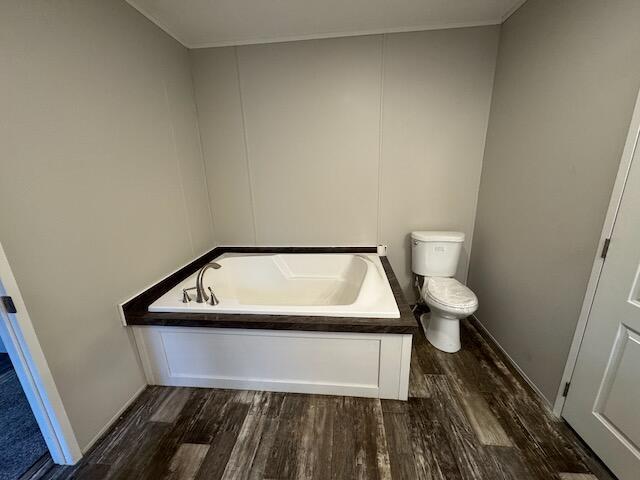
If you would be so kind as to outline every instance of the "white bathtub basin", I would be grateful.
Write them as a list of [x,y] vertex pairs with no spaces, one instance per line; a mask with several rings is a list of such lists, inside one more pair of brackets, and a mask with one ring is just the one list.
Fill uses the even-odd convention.
[[215,260],[223,268],[216,270],[210,269],[205,273],[203,285],[212,287],[220,302],[217,306],[195,302],[195,292],[191,291],[194,301],[183,303],[182,289],[195,286],[196,274],[186,279],[149,306],[151,312],[236,313],[347,317],[399,318],[399,311],[383,267],[378,256],[374,254],[243,254],[227,253]]

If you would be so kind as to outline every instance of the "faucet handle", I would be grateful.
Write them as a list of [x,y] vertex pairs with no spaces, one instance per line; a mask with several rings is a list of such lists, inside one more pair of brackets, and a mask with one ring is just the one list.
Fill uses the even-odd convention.
[[219,304],[219,301],[213,291],[211,287],[212,286],[209,286],[207,287],[210,293],[210,305],[214,306]]
[[190,295],[188,293],[189,290],[194,290],[195,288],[196,287],[192,287],[190,288],[183,288],[182,291],[182,302],[185,303],[189,303],[192,299]]

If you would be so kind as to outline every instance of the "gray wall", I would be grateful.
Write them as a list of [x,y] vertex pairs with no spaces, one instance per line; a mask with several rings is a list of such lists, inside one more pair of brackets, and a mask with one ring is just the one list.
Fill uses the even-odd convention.
[[640,81],[640,2],[633,0],[606,2],[598,0],[575,0],[555,1],[530,0],[502,26],[495,83],[480,190],[469,283],[479,296],[481,306],[477,316],[547,398],[551,401],[555,398],[581,306]]
[[187,50],[123,2],[106,0],[48,1],[6,0],[0,6],[0,164],[0,239],[16,276],[53,375],[81,447],[86,445],[145,382],[126,329],[121,324],[115,305],[211,246],[213,242]]
[[[466,252],[470,250],[499,33],[499,27],[485,27],[198,50],[191,51],[199,118],[216,239],[223,244],[275,244],[350,245],[384,243],[390,246],[389,257],[407,291],[410,277],[409,232],[416,229],[455,229],[467,233]],[[459,278],[466,279],[466,257],[460,266]]]

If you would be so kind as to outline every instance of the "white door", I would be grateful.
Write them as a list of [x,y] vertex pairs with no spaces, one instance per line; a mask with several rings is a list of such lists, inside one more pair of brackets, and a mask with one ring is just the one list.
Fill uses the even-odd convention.
[[613,230],[610,244],[599,281],[568,394],[562,415],[621,480],[640,479],[640,147],[636,138],[635,150]]

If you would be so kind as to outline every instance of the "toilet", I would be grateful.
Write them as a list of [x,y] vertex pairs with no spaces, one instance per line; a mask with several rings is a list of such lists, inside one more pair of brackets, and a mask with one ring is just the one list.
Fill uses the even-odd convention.
[[453,278],[456,271],[465,236],[460,232],[436,231],[416,231],[411,233],[412,251],[412,271],[417,275],[424,277],[420,290],[421,296],[430,309],[430,313],[421,315],[421,322],[425,330],[426,337],[432,345],[440,350],[451,353],[457,352],[461,347],[459,321],[475,312],[478,307],[478,301],[476,295],[467,287]]

